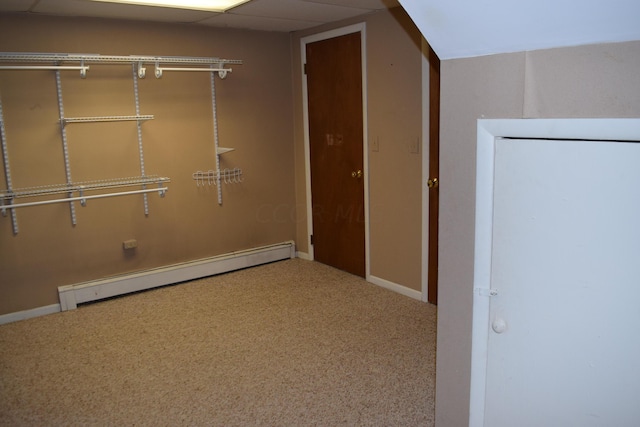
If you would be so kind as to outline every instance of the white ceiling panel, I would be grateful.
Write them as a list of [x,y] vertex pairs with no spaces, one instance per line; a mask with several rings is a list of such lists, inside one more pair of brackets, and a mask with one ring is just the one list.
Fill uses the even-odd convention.
[[397,0],[302,0],[300,1],[318,3],[341,6],[375,10],[379,10],[387,8],[391,8],[396,7],[400,5]]
[[297,20],[284,19],[265,17],[257,17],[245,15],[240,15],[229,13],[225,13],[199,22],[198,24],[216,27],[222,27],[264,31],[292,32],[312,27],[317,26],[319,22],[312,22]]
[[306,21],[320,23],[331,22],[364,14],[371,10],[358,8],[331,5],[305,1],[295,0],[254,0],[232,9],[228,13],[234,14],[285,19]]

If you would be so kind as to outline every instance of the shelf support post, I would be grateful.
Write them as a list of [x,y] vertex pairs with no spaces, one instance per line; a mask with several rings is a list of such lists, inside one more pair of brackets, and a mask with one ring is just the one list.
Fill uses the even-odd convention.
[[[2,147],[2,151],[5,174],[5,178],[8,192],[11,194],[12,190],[12,182],[9,162],[7,141],[3,115],[2,102],[0,97],[0,138]],[[19,228],[18,230],[17,216],[14,210],[11,208],[11,216],[13,232],[14,235],[18,234]],[[6,216],[6,210],[4,207],[4,196],[2,199],[2,215]],[[10,202],[13,203],[13,197]]]
[[[140,119],[136,120],[137,127],[138,149],[139,153],[140,165],[141,176],[145,178],[145,168],[143,150],[142,133],[142,129],[141,127],[142,123]],[[135,105],[135,112],[137,117],[140,117],[139,93],[138,88],[138,75],[135,64],[132,64],[133,78],[134,91]],[[149,215],[148,197],[147,193],[143,193],[143,197],[144,209],[145,216]],[[146,185],[143,185],[143,189],[147,189]]]
[[[215,72],[212,71],[210,74],[211,88],[212,108],[213,124],[214,147],[216,168],[217,171],[220,171],[220,162],[218,150],[219,145],[218,132],[217,114],[216,107],[215,84]],[[216,177],[217,190],[218,204],[222,206],[222,191],[221,187],[220,174],[218,173]],[[214,65],[211,65],[211,68],[214,69]]]
[[[61,77],[60,70],[56,70],[55,76],[56,78],[56,84],[61,130],[65,168],[66,182],[68,186],[72,186],[72,180],[70,167],[69,154],[67,139],[66,128],[64,124],[64,110],[62,92]],[[73,201],[69,201],[71,215],[72,225],[75,226],[77,222],[76,219],[75,205]],[[68,198],[73,196],[72,192],[68,192]]]

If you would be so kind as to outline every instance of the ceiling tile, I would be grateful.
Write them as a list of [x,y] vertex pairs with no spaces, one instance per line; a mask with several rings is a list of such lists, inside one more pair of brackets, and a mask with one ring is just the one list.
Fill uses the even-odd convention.
[[260,17],[266,17],[307,21],[319,23],[323,23],[341,20],[367,13],[369,10],[365,9],[331,5],[298,0],[254,0],[230,10],[229,13],[241,15],[246,15]]
[[388,8],[392,8],[400,6],[399,2],[396,0],[302,0],[300,1],[310,2],[333,5],[357,8],[376,10],[379,10]]
[[244,29],[264,31],[270,31],[291,32],[313,27],[318,25],[318,22],[304,21],[297,20],[259,17],[226,13],[198,22],[198,24],[216,27],[224,27]]

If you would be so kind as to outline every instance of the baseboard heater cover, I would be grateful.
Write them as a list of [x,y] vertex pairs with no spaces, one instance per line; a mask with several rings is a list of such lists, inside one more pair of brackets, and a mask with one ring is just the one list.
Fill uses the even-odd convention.
[[295,257],[295,246],[293,241],[279,244],[261,247],[194,261],[98,280],[58,287],[61,312],[77,308],[78,304],[95,301],[125,294],[228,272]]

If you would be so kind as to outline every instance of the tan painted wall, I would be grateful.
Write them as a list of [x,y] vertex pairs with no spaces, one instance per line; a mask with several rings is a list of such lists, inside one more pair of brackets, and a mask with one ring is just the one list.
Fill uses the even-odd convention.
[[[308,252],[307,240],[305,171],[304,140],[302,110],[301,55],[300,39],[306,36],[360,22],[366,22],[366,55],[368,132],[370,227],[370,269],[373,276],[416,290],[421,290],[421,218],[422,113],[421,82],[422,70],[421,35],[402,8],[397,8],[364,17],[293,34],[292,45],[295,113],[296,193],[298,212],[296,233],[299,251]],[[379,142],[379,151],[373,151],[370,144],[376,138]],[[418,151],[413,150],[412,144],[417,144]]]
[[634,42],[534,51],[446,61],[442,62],[441,133],[440,242],[436,419],[436,425],[444,427],[465,426],[468,422],[474,246],[475,170],[476,123],[479,118],[610,118],[640,117],[640,41]]
[[[170,177],[169,192],[163,200],[155,194],[149,195],[150,215],[144,215],[141,195],[87,201],[87,207],[76,206],[78,224],[73,228],[67,203],[17,209],[20,232],[13,236],[10,217],[0,217],[0,314],[58,303],[57,286],[65,285],[291,240],[296,236],[291,214],[274,209],[279,206],[295,206],[294,181],[290,42],[288,34],[228,30],[165,24],[31,16],[0,15],[0,51],[92,53],[119,55],[165,55],[218,57],[244,60],[225,80],[216,80],[220,145],[237,149],[222,157],[221,168],[243,168],[245,183],[223,186],[223,205],[218,207],[215,188],[198,188],[191,173],[215,168],[209,73],[167,73],[158,81],[153,76],[153,67],[149,67],[147,78],[139,81],[141,114],[154,114],[156,119],[142,124],[146,173]],[[65,183],[65,175],[53,71],[1,71],[0,92],[3,100],[13,188]],[[67,125],[72,178],[77,181],[140,176],[135,123]],[[77,72],[63,72],[62,83],[66,117],[135,114],[131,67],[94,65],[83,81]],[[138,248],[130,254],[123,251],[122,241],[137,238]],[[6,188],[3,169],[0,188]]]

